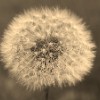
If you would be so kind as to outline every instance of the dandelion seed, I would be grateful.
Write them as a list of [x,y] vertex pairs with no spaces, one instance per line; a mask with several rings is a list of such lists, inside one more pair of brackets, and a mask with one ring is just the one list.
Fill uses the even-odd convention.
[[[91,31],[90,33],[89,29],[88,31],[82,21],[78,17],[73,14],[72,14],[66,10],[54,9],[50,9],[46,8],[41,10],[37,9],[32,9],[14,18],[14,19],[5,32],[2,40],[1,47],[1,53],[3,60],[5,63],[5,67],[8,68],[10,73],[17,79],[22,84],[34,90],[36,89],[40,89],[44,87],[55,85],[61,86],[62,88],[63,84],[67,84],[72,85],[79,81],[83,79],[85,75],[89,73],[92,67],[95,55],[94,51],[95,45],[92,41]],[[16,56],[17,58],[19,60],[16,60]]]

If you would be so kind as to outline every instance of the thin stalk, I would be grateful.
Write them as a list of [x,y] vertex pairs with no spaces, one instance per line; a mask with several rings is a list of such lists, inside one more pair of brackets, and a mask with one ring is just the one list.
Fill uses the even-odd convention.
[[49,88],[45,88],[45,100],[48,100],[49,90]]

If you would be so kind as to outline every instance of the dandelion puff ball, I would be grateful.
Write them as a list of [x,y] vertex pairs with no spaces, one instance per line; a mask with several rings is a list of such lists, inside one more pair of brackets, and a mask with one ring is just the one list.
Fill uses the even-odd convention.
[[8,69],[12,76],[18,80],[18,82],[27,87],[34,90],[37,89],[41,89],[42,87],[53,86],[57,85],[61,87],[66,84],[69,85],[73,85],[84,78],[84,76],[88,74],[92,68],[93,62],[95,55],[94,51],[95,45],[92,41],[92,36],[90,31],[86,29],[86,28],[81,19],[69,11],[57,8],[53,9],[45,8],[41,8],[43,9],[31,9],[21,14],[14,18],[14,19],[6,30],[3,37],[1,45],[1,53],[5,67],[6,68]]

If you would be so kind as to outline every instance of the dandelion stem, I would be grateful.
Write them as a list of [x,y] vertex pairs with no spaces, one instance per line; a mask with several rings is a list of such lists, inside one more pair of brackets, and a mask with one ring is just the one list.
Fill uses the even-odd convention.
[[45,100],[48,100],[49,90],[49,88],[45,88]]

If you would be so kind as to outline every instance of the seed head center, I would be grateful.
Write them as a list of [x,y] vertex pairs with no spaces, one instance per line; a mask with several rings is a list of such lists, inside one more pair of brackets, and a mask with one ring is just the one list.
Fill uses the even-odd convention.
[[42,59],[47,60],[51,61],[50,62],[55,60],[59,57],[58,56],[62,54],[62,49],[60,40],[56,37],[48,37],[50,38],[41,39],[37,39],[35,42],[36,45],[33,45],[33,48],[32,46],[31,50],[33,53],[33,54],[37,60],[44,60]]

